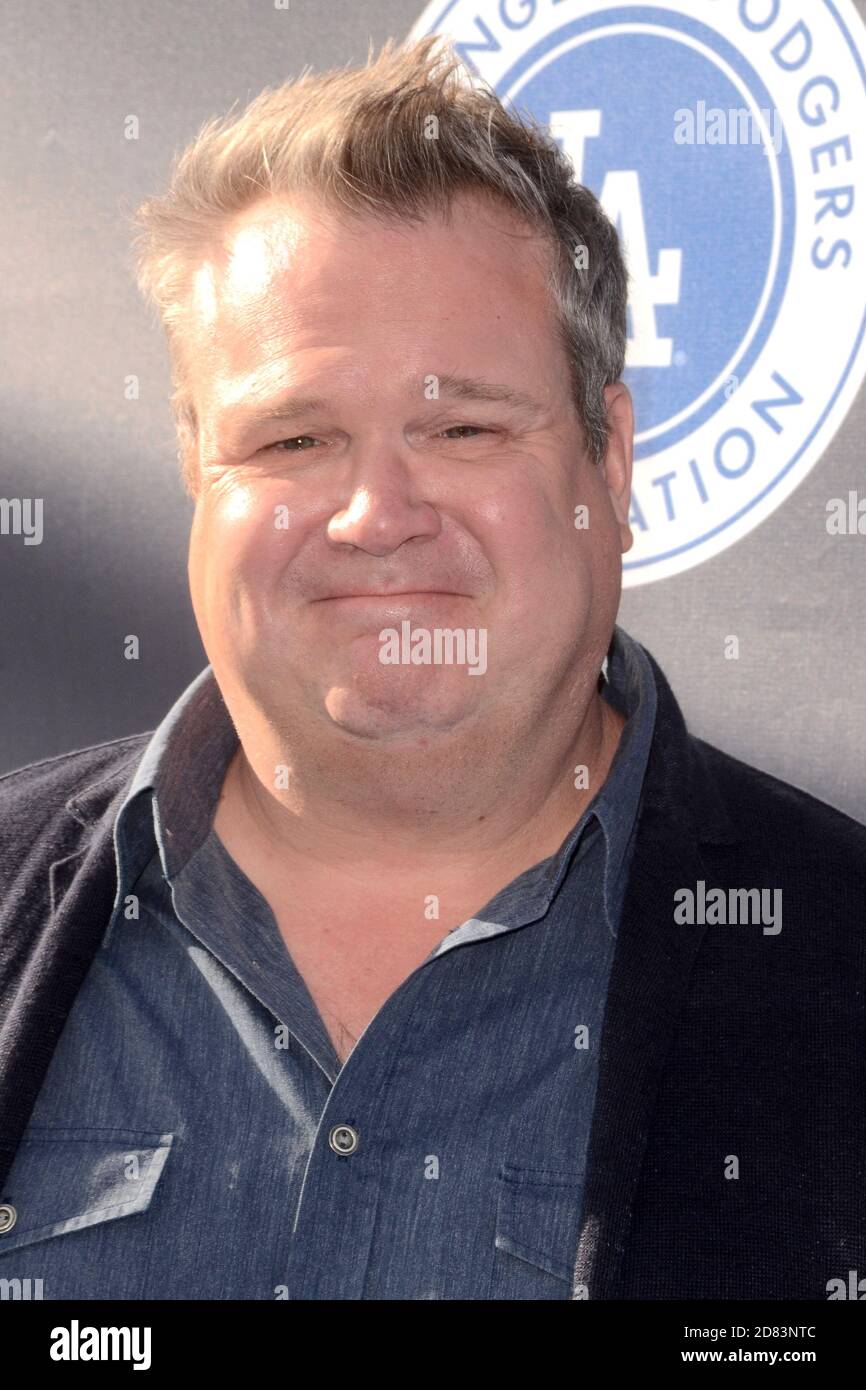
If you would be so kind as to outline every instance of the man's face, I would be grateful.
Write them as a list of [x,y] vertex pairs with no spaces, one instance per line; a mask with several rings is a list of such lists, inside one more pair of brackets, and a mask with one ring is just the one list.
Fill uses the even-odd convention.
[[[310,199],[261,203],[238,218],[196,277],[189,353],[199,426],[199,470],[189,565],[192,599],[205,648],[231,711],[255,709],[276,730],[339,729],[364,739],[420,738],[452,730],[530,722],[605,652],[620,599],[621,553],[631,542],[627,519],[632,419],[626,388],[607,388],[618,402],[616,436],[604,473],[586,456],[544,276],[546,248],[525,226],[486,201],[464,195],[453,206],[452,217],[386,227],[369,218],[335,218]],[[478,676],[465,664],[384,664],[381,633],[417,629],[472,632]],[[481,399],[470,394],[470,378],[515,399]],[[575,527],[575,507],[588,508],[588,526]],[[486,669],[480,674],[481,640],[486,643]]]

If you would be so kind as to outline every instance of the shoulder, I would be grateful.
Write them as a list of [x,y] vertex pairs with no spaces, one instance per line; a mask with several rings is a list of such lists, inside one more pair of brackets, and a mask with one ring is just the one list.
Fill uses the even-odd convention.
[[693,741],[709,772],[714,775],[725,797],[736,799],[738,812],[743,818],[759,820],[769,810],[784,818],[789,828],[809,831],[818,828],[828,829],[862,847],[866,845],[866,825],[798,786],[747,763],[697,737],[693,737]]
[[127,761],[130,754],[145,747],[153,731],[146,731],[59,754],[18,767],[0,775],[0,799],[14,798],[30,787],[52,785],[69,788],[70,793],[93,776]]
[[809,874],[824,881],[840,876],[850,883],[861,883],[866,894],[866,826],[846,813],[797,786],[738,759],[703,740],[691,739],[708,775],[723,798],[729,816],[737,831],[740,855],[762,861],[770,869],[783,869],[804,880]]
[[54,820],[76,794],[103,781],[109,783],[131,774],[151,735],[150,731],[103,742],[36,761],[0,775],[0,840],[8,850],[14,841],[37,833],[47,824]]

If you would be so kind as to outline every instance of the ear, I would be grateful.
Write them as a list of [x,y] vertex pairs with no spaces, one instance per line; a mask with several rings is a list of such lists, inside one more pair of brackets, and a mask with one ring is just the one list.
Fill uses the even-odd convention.
[[634,417],[632,399],[629,391],[623,382],[618,381],[604,388],[604,393],[608,422],[608,443],[602,466],[602,472],[620,528],[622,552],[626,552],[633,545],[633,537],[628,521],[630,501],[633,455]]

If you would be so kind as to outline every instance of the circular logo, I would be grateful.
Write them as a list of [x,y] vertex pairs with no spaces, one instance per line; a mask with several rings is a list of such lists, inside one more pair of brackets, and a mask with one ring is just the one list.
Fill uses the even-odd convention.
[[439,0],[426,6],[412,37],[437,31],[450,40],[472,76],[489,84],[508,108],[543,122],[571,160],[577,179],[593,190],[620,234],[629,275],[628,345],[624,377],[635,403],[635,447],[631,516],[634,544],[623,560],[626,588],[681,572],[724,550],[770,515],[807,475],[832,439],[866,375],[866,163],[866,31],[850,0],[661,0],[653,5],[592,0]]

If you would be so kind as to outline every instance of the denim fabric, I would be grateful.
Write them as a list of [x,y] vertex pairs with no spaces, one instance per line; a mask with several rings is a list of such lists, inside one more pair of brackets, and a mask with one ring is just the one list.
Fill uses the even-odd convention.
[[[114,913],[57,1047],[3,1193],[19,1214],[0,1251],[0,1278],[43,1279],[44,1298],[267,1299],[566,1299],[570,1298],[604,1005],[656,709],[654,674],[641,648],[617,626],[609,652],[603,695],[629,718],[605,784],[554,855],[521,874],[440,943],[384,1003],[342,1066],[266,901],[229,855],[212,829],[213,810],[237,737],[209,666],[191,684],[151,737],[115,824],[118,887]],[[347,1155],[329,1142],[342,1125],[354,1127],[358,1145]]]

